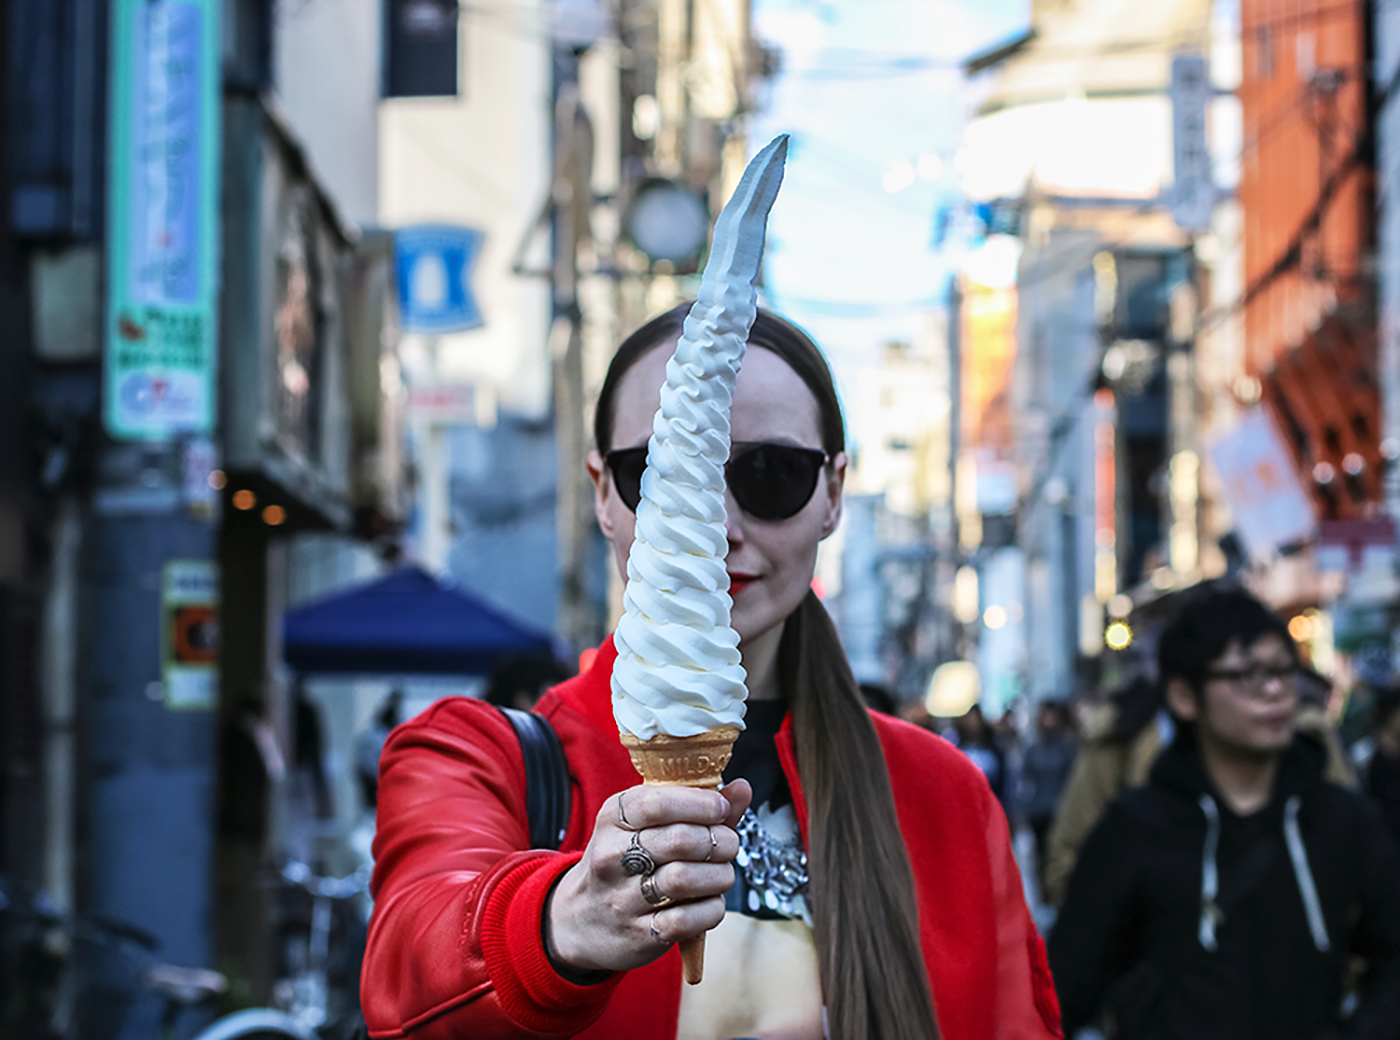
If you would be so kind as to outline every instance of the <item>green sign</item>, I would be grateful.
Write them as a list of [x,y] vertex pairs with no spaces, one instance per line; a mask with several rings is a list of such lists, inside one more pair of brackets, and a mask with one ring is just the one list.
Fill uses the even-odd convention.
[[216,377],[220,102],[219,0],[113,0],[109,130],[109,186],[107,240],[108,287],[104,361],[104,420],[111,437],[155,442],[213,433]]

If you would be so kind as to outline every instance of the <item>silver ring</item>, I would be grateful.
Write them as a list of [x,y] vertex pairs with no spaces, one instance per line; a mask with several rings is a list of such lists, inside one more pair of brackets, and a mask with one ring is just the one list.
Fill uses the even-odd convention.
[[710,862],[712,856],[718,845],[717,840],[713,832],[713,826],[707,828],[710,840],[710,847],[705,857],[705,862]]
[[648,876],[655,872],[657,866],[653,858],[640,844],[639,832],[633,831],[630,844],[621,857],[621,865],[626,874],[633,876]]
[[656,884],[653,874],[643,874],[640,879],[640,886],[643,897],[649,904],[659,908],[667,906],[674,902],[673,898],[660,891]]
[[654,911],[651,918],[650,928],[651,936],[659,943],[665,947],[669,948],[673,943],[663,938],[657,929],[655,923],[656,913],[660,911]]
[[636,830],[625,817],[623,806],[623,792],[619,792],[617,802],[619,825],[622,829],[633,832]]

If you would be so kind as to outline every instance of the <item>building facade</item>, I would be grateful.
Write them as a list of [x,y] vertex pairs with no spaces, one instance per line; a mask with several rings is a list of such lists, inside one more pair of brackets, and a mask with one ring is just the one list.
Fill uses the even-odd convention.
[[[265,996],[273,915],[265,895],[224,900],[259,870],[287,857],[293,837],[280,763],[296,760],[296,709],[278,638],[284,606],[375,570],[405,512],[391,244],[376,232],[377,113],[382,25],[379,3],[276,5],[260,0],[174,5],[104,0],[61,0],[55,4],[5,4],[4,155],[5,361],[14,422],[0,437],[5,476],[4,681],[4,871],[23,887],[49,893],[63,909],[117,917],[158,936],[169,961],[226,969],[243,1000]],[[179,298],[185,268],[170,257],[188,245],[213,304],[194,318],[164,318],[156,295],[128,308],[126,280],[140,256],[162,263],[165,296]],[[181,208],[194,197],[211,200],[207,212]],[[170,69],[200,70],[177,81]]]
[[[1227,76],[1208,0],[1139,5],[1111,0],[1067,0],[1035,5],[1030,33],[968,64],[980,97],[958,163],[988,237],[964,265],[959,523],[962,549],[1001,591],[983,581],[980,630],[996,651],[982,656],[985,668],[1018,673],[991,683],[1035,698],[1067,695],[1101,682],[1105,627],[1145,599],[1197,580],[1218,562],[1202,556],[1195,434],[1195,345],[1210,254],[1220,175],[1212,163],[1192,182],[1179,154],[1182,69],[1202,78]],[[1228,148],[1231,113],[1205,82],[1195,129],[1211,157]],[[993,311],[1010,321],[1010,336],[999,334]],[[1190,214],[1188,192],[1206,197]]]

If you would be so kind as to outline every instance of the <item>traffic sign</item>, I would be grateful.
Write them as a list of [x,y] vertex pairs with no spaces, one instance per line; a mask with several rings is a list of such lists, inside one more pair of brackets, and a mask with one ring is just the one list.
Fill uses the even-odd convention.
[[401,326],[406,332],[444,333],[465,331],[482,326],[483,318],[470,286],[470,276],[483,242],[483,233],[472,228],[434,224],[402,228],[395,233],[395,254]]

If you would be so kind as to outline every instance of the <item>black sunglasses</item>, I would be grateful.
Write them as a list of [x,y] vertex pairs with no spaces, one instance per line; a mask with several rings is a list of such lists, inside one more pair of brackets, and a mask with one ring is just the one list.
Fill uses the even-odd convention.
[[[812,498],[821,470],[829,459],[825,451],[788,445],[759,443],[734,445],[735,450],[725,467],[726,482],[740,508],[751,517],[767,521],[786,520],[801,511]],[[610,450],[604,458],[619,496],[628,509],[635,512],[641,499],[641,480],[646,467],[647,446]]]

